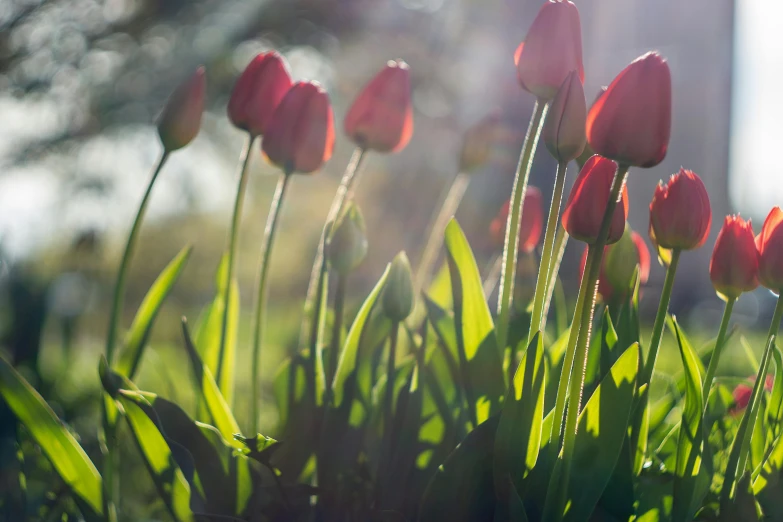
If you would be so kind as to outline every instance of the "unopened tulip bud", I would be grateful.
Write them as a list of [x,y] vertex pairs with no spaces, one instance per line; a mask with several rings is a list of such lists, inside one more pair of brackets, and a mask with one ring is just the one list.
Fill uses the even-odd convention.
[[618,242],[607,247],[604,256],[601,279],[605,279],[613,294],[624,296],[634,282],[634,276],[637,265],[639,269],[639,278],[640,284],[646,283],[649,277],[650,267],[650,253],[641,235],[626,226],[626,231]]
[[567,163],[578,157],[585,148],[586,140],[585,134],[586,108],[583,86],[576,72],[572,71],[564,81],[550,105],[542,132],[542,137],[547,148],[554,158],[563,163]]
[[738,216],[727,216],[716,240],[709,268],[710,278],[716,291],[727,298],[737,298],[744,292],[750,291],[758,287],[759,258],[756,248],[752,227],[750,220],[746,222]]
[[759,280],[762,285],[778,294],[783,290],[783,212],[780,207],[774,207],[764,222],[761,233],[756,239],[756,243],[759,254]]
[[494,112],[483,119],[467,130],[464,137],[460,154],[460,163],[459,168],[460,172],[471,173],[485,165],[489,159],[498,138],[500,126],[500,113]]
[[[563,226],[570,235],[578,240],[591,244],[597,241],[603,215],[609,201],[612,183],[618,166],[612,161],[599,156],[594,156],[587,161],[577,177],[567,200],[562,218]],[[628,209],[627,187],[623,187],[621,201],[616,204],[612,219],[606,244],[616,243],[623,235]]]
[[193,75],[186,81],[178,86],[167,101],[158,119],[157,125],[159,136],[165,151],[170,152],[181,148],[187,145],[195,138],[199,131],[205,102],[206,80],[204,67],[199,67]]
[[400,252],[392,261],[389,273],[383,291],[381,304],[384,315],[392,321],[400,322],[405,320],[410,314],[413,308],[414,302],[414,293],[412,276],[410,264],[406,255],[404,252]]
[[699,176],[693,172],[681,168],[678,174],[672,175],[667,185],[659,182],[650,205],[650,233],[657,245],[665,249],[675,249],[690,250],[703,246],[708,236],[711,224],[711,209],[707,191]]
[[[529,184],[525,194],[519,232],[519,240],[518,251],[523,252],[532,252],[538,244],[543,230],[543,207],[541,190]],[[506,228],[511,203],[507,201],[501,208],[498,214],[490,225],[490,237],[493,244],[496,248],[504,247]]]
[[292,85],[292,81],[285,60],[275,51],[258,54],[250,63],[240,76],[235,85],[228,103],[228,116],[231,122],[237,127],[248,132],[253,136],[261,136],[270,120],[275,109]]
[[404,148],[409,142],[413,132],[413,113],[411,99],[410,73],[407,63],[401,60],[394,60],[389,62],[361,91],[347,112],[344,122],[345,133],[360,147],[381,152],[396,152]]
[[365,259],[368,249],[368,244],[364,220],[357,206],[350,203],[331,231],[327,245],[328,260],[332,268],[341,275],[346,275],[358,266]]
[[658,164],[665,158],[669,143],[671,122],[671,77],[667,62],[658,53],[650,52],[638,58],[624,69],[612,82],[605,93],[598,98],[588,113],[586,126],[587,140],[596,153],[625,165],[641,167],[652,167]]
[[286,94],[276,109],[266,129],[262,146],[263,151],[270,161],[284,170],[287,175],[294,172],[309,173],[317,170],[331,157],[334,147],[334,120],[333,113],[327,93],[316,82],[296,82]]
[[519,82],[524,89],[545,101],[551,100],[570,72],[576,71],[580,81],[584,82],[584,72],[582,56],[581,24],[578,10],[572,2],[565,0],[547,0],[540,9],[530,28],[524,42],[516,49],[515,60]]
[[[643,285],[648,281],[650,269],[650,253],[642,237],[626,225],[626,229],[620,240],[612,245],[605,247],[599,278],[598,291],[602,299],[606,302],[618,299],[625,299],[632,288],[637,265],[639,272],[639,283]],[[581,272],[584,273],[588,248],[585,248],[581,261]]]

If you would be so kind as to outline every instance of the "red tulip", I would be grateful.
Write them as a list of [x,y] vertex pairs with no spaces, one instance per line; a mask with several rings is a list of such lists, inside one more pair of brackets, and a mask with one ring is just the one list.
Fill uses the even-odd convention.
[[551,100],[570,72],[576,71],[581,82],[585,81],[582,57],[582,47],[580,19],[578,10],[572,2],[565,0],[549,0],[541,7],[528,32],[525,40],[516,50],[515,61],[519,81],[523,89],[544,100]]
[[235,126],[250,133],[253,137],[262,135],[275,109],[291,86],[292,82],[285,60],[275,51],[258,54],[249,64],[236,82],[228,104],[228,117]]
[[196,136],[200,129],[202,115],[204,107],[206,84],[205,70],[203,66],[198,68],[190,78],[178,86],[168,99],[159,117],[157,125],[159,136],[165,150],[169,152],[179,149],[189,144]]
[[660,163],[666,155],[670,136],[671,118],[671,77],[667,62],[658,53],[650,52],[638,58],[624,69],[612,82],[605,93],[598,98],[588,113],[586,126],[587,140],[596,153],[622,164],[641,167],[651,167]]
[[756,239],[756,244],[759,255],[759,281],[765,287],[777,293],[783,290],[783,212],[780,207],[774,207],[766,218],[760,234]]
[[744,292],[750,291],[758,287],[759,258],[754,241],[752,226],[750,220],[746,222],[740,216],[727,216],[715,244],[709,268],[710,277],[714,287],[718,293],[729,298],[736,298]]
[[567,163],[578,157],[585,148],[586,140],[585,133],[586,111],[586,105],[583,87],[581,82],[575,71],[571,71],[560,88],[550,106],[542,132],[543,140],[549,151],[559,162]]
[[[732,393],[734,401],[734,405],[730,409],[730,413],[738,413],[746,408],[752,394],[753,388],[747,384],[741,383],[736,386]],[[774,376],[768,375],[765,380],[765,390],[772,391],[774,384]],[[754,375],[750,382],[755,383],[756,378]]]
[[[613,179],[617,170],[617,166],[614,162],[599,156],[593,156],[585,164],[579,174],[569,195],[562,218],[563,225],[568,233],[573,237],[581,241],[592,244],[596,242],[604,212],[609,199]],[[617,205],[613,214],[608,237],[607,244],[615,243],[620,239],[624,231],[628,208],[627,188],[624,186],[621,201]]]
[[263,151],[271,162],[280,167],[288,174],[295,172],[309,173],[318,169],[331,157],[334,146],[334,122],[333,113],[327,93],[316,82],[297,82],[291,88],[277,107],[266,129],[262,147]]
[[708,195],[702,180],[693,172],[681,168],[678,174],[672,175],[667,185],[659,183],[650,204],[650,216],[649,231],[654,243],[665,249],[677,248],[687,250],[698,248],[704,244],[709,234],[711,222],[711,209]]
[[388,63],[361,91],[349,109],[344,122],[345,132],[358,146],[382,152],[397,152],[407,145],[413,132],[413,114],[411,100],[410,74],[408,65],[403,60],[388,61]]
[[[526,190],[519,230],[519,242],[518,251],[523,252],[529,252],[535,249],[541,237],[543,229],[543,211],[542,196],[540,190],[533,186],[529,185]],[[490,234],[493,244],[497,247],[502,248],[505,241],[506,225],[509,213],[510,204],[508,200],[502,207],[495,219],[490,224]]]
[[[651,262],[650,253],[641,235],[627,227],[626,232],[618,242],[605,248],[599,277],[598,292],[605,302],[615,299],[625,299],[628,291],[634,282],[633,279],[637,265],[639,269],[639,280],[642,285],[648,282]],[[584,273],[588,248],[584,249],[581,261],[581,273]]]

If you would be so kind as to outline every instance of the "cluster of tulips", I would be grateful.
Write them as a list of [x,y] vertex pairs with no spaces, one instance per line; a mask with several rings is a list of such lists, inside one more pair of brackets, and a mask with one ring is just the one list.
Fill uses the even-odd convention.
[[[367,255],[368,243],[360,210],[352,201],[352,188],[367,152],[393,153],[407,146],[413,132],[410,73],[405,61],[390,61],[357,95],[344,118],[344,132],[356,146],[330,207],[311,274],[298,353],[279,374],[288,409],[283,434],[293,440],[274,463],[266,450],[280,447],[267,437],[243,438],[231,411],[238,291],[234,276],[249,161],[259,140],[265,158],[281,170],[262,241],[253,326],[249,434],[259,433],[261,349],[264,343],[267,283],[274,237],[290,176],[317,171],[330,159],[335,142],[334,117],[327,93],[316,82],[293,82],[284,59],[274,51],[257,55],[237,80],[228,105],[229,121],[247,134],[225,257],[219,271],[218,293],[209,318],[217,325],[214,351],[197,353],[184,324],[186,345],[209,416],[232,448],[234,459],[255,459],[271,472],[285,516],[263,515],[279,521],[312,507],[309,499],[294,508],[285,480],[305,476],[309,457],[315,457],[317,470],[307,472],[317,490],[316,520],[395,519],[390,513],[404,513],[419,519],[544,521],[585,520],[618,480],[635,481],[653,464],[647,447],[648,427],[663,425],[663,414],[653,423],[648,392],[667,321],[676,333],[686,371],[686,397],[682,421],[660,445],[677,438],[675,464],[661,467],[675,481],[667,513],[633,520],[694,520],[711,485],[703,479],[710,456],[706,415],[733,307],[740,295],[762,285],[780,296],[783,289],[783,209],[773,208],[757,237],[749,221],[727,215],[715,244],[708,273],[717,293],[727,303],[705,374],[667,311],[681,252],[703,247],[713,218],[706,188],[697,174],[684,168],[657,186],[649,207],[649,239],[667,272],[645,359],[639,346],[638,289],[648,279],[651,256],[643,238],[627,225],[629,169],[659,166],[667,154],[671,123],[671,77],[667,62],[656,51],[642,55],[621,71],[588,108],[585,97],[580,19],[576,6],[568,0],[547,0],[514,56],[520,86],[536,99],[510,197],[490,226],[489,236],[501,252],[483,283],[466,241],[452,217],[466,189],[468,173],[483,166],[490,155],[499,118],[493,114],[466,131],[460,158],[460,171],[435,219],[415,277],[404,253],[397,255],[344,334],[345,279]],[[132,355],[115,358],[127,275],[152,187],[170,154],[190,143],[198,133],[205,101],[205,70],[201,67],[168,99],[157,125],[163,149],[133,224],[117,276],[101,379],[110,399],[102,401],[105,443],[100,505],[91,507],[114,521],[118,478],[116,459],[118,407],[130,417],[137,406],[159,426],[196,426],[182,411],[139,391],[132,383],[155,311],[141,319],[140,334],[122,347]],[[779,297],[754,385],[735,388],[733,411],[744,411],[726,463],[719,498],[724,521],[748,489],[747,477],[770,479],[749,465],[752,441],[763,437],[764,423],[760,416],[771,360],[779,356],[774,342],[783,314],[783,299]],[[563,252],[570,237],[586,244],[571,327],[560,328],[559,363],[544,362],[543,345]],[[455,449],[445,434],[429,451],[419,436],[436,416],[464,440],[431,478],[425,494],[404,482],[432,469],[422,454]],[[527,184],[539,138],[557,162],[549,212],[544,216],[542,191]],[[584,424],[615,446],[592,448],[606,459],[591,485],[584,468]],[[445,240],[451,284],[448,299],[435,298],[437,279],[432,275]],[[15,375],[0,363],[0,391],[6,398],[24,395]],[[609,357],[599,378],[587,366],[596,340]],[[170,485],[161,493],[175,519],[189,519],[193,513],[175,501]],[[354,470],[360,478],[372,474],[375,485],[369,494],[351,490]],[[451,398],[438,391],[436,357],[443,357]],[[150,433],[140,429],[138,416],[129,423],[149,461]],[[575,160],[580,169],[561,213],[568,164]],[[544,412],[544,381],[560,364],[559,375],[553,375],[552,411]],[[598,297],[607,308],[599,335],[592,329]],[[515,287],[520,274],[535,275],[535,287],[525,294]],[[248,492],[226,516],[246,516]],[[397,350],[399,331],[407,333],[408,363]],[[630,487],[631,510],[640,508],[642,494]],[[485,299],[497,288],[497,308],[491,315]],[[167,277],[170,288],[187,252]],[[332,303],[331,335],[326,334],[329,297]],[[386,372],[378,372],[387,340]],[[211,504],[203,476],[197,486]],[[330,273],[338,280],[332,296],[328,283]],[[523,338],[511,330],[524,321]],[[427,324],[435,330],[439,341],[432,343]],[[611,352],[620,337],[629,342]],[[545,360],[556,360],[551,344]],[[370,474],[366,461],[378,458]],[[383,427],[368,435],[370,423]],[[87,504],[90,496],[73,487]],[[428,311],[417,315],[417,301]],[[24,410],[14,410],[24,423]]]

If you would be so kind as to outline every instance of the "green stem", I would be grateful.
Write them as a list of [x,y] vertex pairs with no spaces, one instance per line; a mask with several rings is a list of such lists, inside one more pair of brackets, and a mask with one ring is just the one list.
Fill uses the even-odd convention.
[[[582,311],[588,290],[588,278],[583,276],[580,284],[572,323],[565,354],[564,354],[560,380],[559,380],[550,438],[550,445],[555,457],[559,449],[562,433],[566,403],[575,355],[576,345],[579,336],[580,324],[577,319],[582,316]],[[590,260],[589,256],[593,253],[593,249],[588,249],[588,258],[586,262],[587,267]]]
[[300,342],[307,338],[310,329],[311,321],[318,321],[314,314],[321,267],[324,256],[325,240],[328,226],[339,216],[346,203],[351,198],[352,188],[357,178],[358,173],[366,153],[366,149],[357,146],[345,170],[339,186],[333,199],[327,215],[311,271],[304,307],[304,315],[300,332]]
[[455,213],[463,198],[470,181],[470,177],[466,172],[461,172],[455,178],[441,206],[438,214],[430,226],[428,239],[415,278],[415,288],[419,291],[423,289],[432,272],[433,267],[444,240],[444,232],[449,221]]
[[291,175],[285,172],[279,179],[271,204],[266,224],[262,247],[256,303],[255,324],[253,341],[251,385],[251,433],[257,433],[259,404],[260,400],[260,379],[259,372],[263,325],[265,317],[267,286],[267,278],[273,244],[283,200]]
[[703,383],[703,391],[702,393],[704,401],[705,409],[708,402],[709,393],[718,365],[721,353],[725,343],[725,339],[729,322],[736,299],[733,297],[729,297],[726,302],[718,334],[713,351]]
[[587,348],[589,344],[599,274],[603,256],[614,212],[621,194],[628,172],[628,165],[619,165],[613,181],[609,197],[595,243],[589,246],[587,261],[583,278],[587,279],[579,323],[578,339],[574,353],[573,374],[570,385],[569,396],[564,435],[562,463],[559,475],[553,474],[548,497],[545,508],[546,520],[552,519],[559,521],[563,516],[574,453],[582,395],[584,386],[587,357]]
[[114,353],[118,329],[127,282],[127,275],[136,246],[141,225],[144,218],[153,186],[157,178],[168,158],[168,152],[164,151],[154,169],[147,187],[140,204],[127,240],[116,281],[115,286],[107,334],[106,353],[107,362],[111,365]]
[[[327,391],[331,389],[331,384],[334,378],[338,364],[341,342],[341,338],[346,288],[346,276],[338,273],[335,293],[334,310],[334,317],[332,325],[332,335],[330,343],[329,356],[329,364],[328,371],[326,375]],[[326,403],[331,402],[327,399]]]
[[510,210],[507,222],[502,267],[502,277],[499,284],[498,317],[496,329],[497,333],[498,349],[503,353],[506,347],[516,270],[516,263],[518,251],[520,221],[523,209],[524,197],[527,187],[529,174],[545,116],[548,106],[544,100],[537,100],[535,104],[520,156],[519,162],[512,189]]
[[560,267],[569,236],[562,225],[557,231],[552,257],[550,261],[549,275],[544,302],[544,307],[542,317],[542,330],[546,325],[549,310],[551,302],[556,286]]
[[551,265],[551,259],[553,254],[559,214],[566,175],[567,164],[559,161],[557,169],[553,194],[550,206],[536,286],[527,344],[531,342],[534,336],[539,330],[543,330],[542,317],[549,278],[549,272]]
[[240,176],[233,211],[229,238],[226,277],[223,283],[223,311],[221,325],[220,340],[215,379],[222,391],[221,380],[224,360],[230,303],[231,284],[236,263],[236,253],[238,245],[238,238],[244,198],[246,191],[248,175],[248,168],[251,156],[250,152],[257,136],[250,134],[246,146],[243,150],[240,158],[241,166]]
[[661,296],[651,336],[648,355],[639,384],[639,387],[646,384],[650,384],[656,361],[659,349],[666,318],[676,272],[681,252],[681,249],[673,249],[670,263],[667,269]]
[[[164,150],[153,171],[149,182],[138,209],[128,237],[115,284],[111,310],[109,320],[106,345],[106,357],[110,366],[113,359],[127,283],[127,277],[131,260],[135,251],[141,226],[146,212],[153,187],[160,173],[168,158],[169,152]],[[117,520],[116,500],[119,494],[119,483],[117,443],[116,436],[116,410],[112,402],[105,395],[102,399],[102,424],[105,443],[103,465],[103,507],[106,520],[113,522]],[[112,415],[110,409],[114,410]]]
[[774,339],[777,335],[780,323],[783,318],[783,292],[778,298],[772,321],[769,328],[765,350],[761,361],[751,397],[751,402],[746,408],[731,447],[723,484],[720,495],[720,504],[721,512],[725,512],[729,505],[738,473],[742,473],[745,468],[749,447],[753,432],[753,425],[761,403],[760,397],[765,384],[769,363],[772,356],[772,350],[776,349],[774,345]]

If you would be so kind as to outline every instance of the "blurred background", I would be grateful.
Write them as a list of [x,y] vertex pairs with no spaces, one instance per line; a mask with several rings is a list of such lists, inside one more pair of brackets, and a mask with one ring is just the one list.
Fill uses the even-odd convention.
[[[391,58],[404,58],[412,69],[415,128],[412,144],[394,156],[370,154],[356,194],[370,232],[370,256],[349,283],[354,310],[396,251],[407,250],[415,266],[426,238],[423,232],[455,175],[463,131],[494,109],[501,112],[504,129],[490,164],[474,175],[457,215],[482,265],[498,251],[488,240],[487,226],[509,195],[518,155],[534,100],[518,86],[512,58],[542,0],[1,0],[0,5],[0,338],[4,350],[28,367],[29,376],[63,409],[94,393],[98,385],[95,368],[102,345],[116,267],[134,213],[160,150],[153,122],[169,92],[201,63],[208,69],[208,110],[197,141],[173,156],[156,186],[132,271],[123,322],[126,326],[155,276],[186,242],[195,248],[186,270],[158,319],[140,382],[175,397],[177,365],[159,364],[174,356],[182,364],[178,319],[183,314],[196,318],[215,293],[214,274],[226,240],[244,134],[231,127],[224,113],[233,81],[257,52],[275,48],[288,59],[295,79],[318,79],[330,93],[339,127],[353,95]],[[713,214],[711,238],[702,249],[683,255],[670,309],[708,338],[715,335],[723,304],[710,286],[707,269],[714,239],[727,212],[752,217],[757,232],[770,207],[783,202],[783,183],[774,154],[782,137],[783,106],[777,94],[782,43],[768,37],[778,19],[754,0],[580,0],[588,103],[631,59],[658,48],[672,68],[674,112],[671,146],[665,162],[650,170],[634,169],[630,174],[631,226],[646,236],[649,203],[655,185],[683,166],[699,173],[710,191]],[[271,377],[284,354],[295,346],[302,301],[322,222],[353,145],[339,132],[335,155],[322,172],[295,178],[284,212],[272,266],[270,328],[263,371]],[[263,227],[276,175],[256,150],[242,230],[238,267],[244,311],[240,327],[247,332]],[[763,289],[740,298],[733,319],[751,330],[768,322],[774,299]],[[541,146],[535,160],[530,181],[544,192],[547,208],[556,165]],[[565,255],[563,277],[568,297],[574,299],[582,246],[572,242]],[[649,322],[656,309],[664,270],[654,262],[641,306]],[[577,172],[570,167],[569,185]]]

